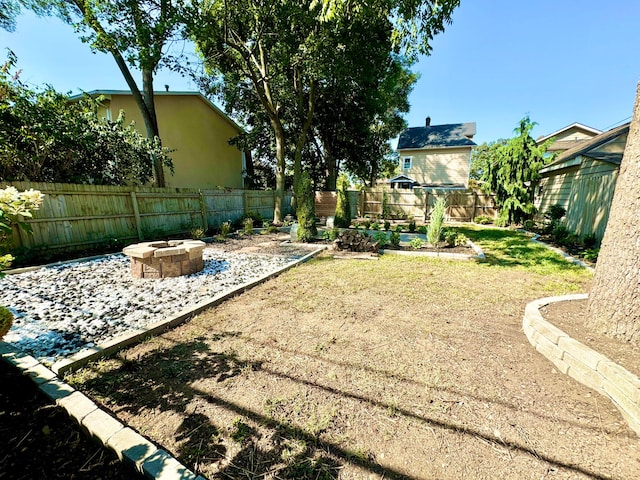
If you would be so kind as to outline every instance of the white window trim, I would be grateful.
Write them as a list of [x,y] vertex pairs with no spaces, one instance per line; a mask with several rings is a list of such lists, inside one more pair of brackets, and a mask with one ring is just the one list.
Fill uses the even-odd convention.
[[[408,170],[412,168],[412,157],[410,156],[404,156],[401,161],[402,161],[401,169],[404,170]],[[409,162],[409,166],[407,168],[405,165],[406,160],[410,161]]]

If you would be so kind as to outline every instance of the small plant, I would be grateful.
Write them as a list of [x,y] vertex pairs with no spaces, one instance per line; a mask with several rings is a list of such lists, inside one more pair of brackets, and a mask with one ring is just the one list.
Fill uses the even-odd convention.
[[383,192],[382,205],[382,217],[383,219],[387,219],[391,218],[392,213],[389,204],[388,194],[385,190],[385,192]]
[[448,245],[453,247],[458,246],[464,246],[468,243],[468,238],[463,233],[452,230],[447,230],[443,236],[444,240]]
[[0,306],[0,340],[7,334],[11,327],[13,323],[13,314],[6,307]]
[[436,202],[431,213],[429,225],[427,231],[427,240],[431,245],[436,246],[442,238],[443,232],[444,218],[446,207],[446,200],[443,198],[439,198]]
[[530,231],[534,229],[535,227],[535,223],[533,220],[529,219],[523,222],[523,228],[526,230]]
[[384,225],[384,229],[385,231],[389,231],[391,226],[391,225],[390,221],[386,220],[385,219]]
[[250,217],[246,217],[243,222],[243,233],[246,235],[252,235],[253,231],[254,219]]
[[417,250],[423,247],[425,243],[424,240],[423,240],[419,238],[414,238],[409,242],[409,246],[413,249]]
[[265,222],[267,224],[262,231],[261,234],[268,234],[279,233],[279,228],[275,225]]
[[379,248],[384,248],[388,243],[387,235],[385,232],[379,231],[373,237],[374,242],[378,242],[379,246]]
[[395,232],[397,233],[401,233],[403,231],[403,227],[401,225],[397,225],[395,228]]
[[485,215],[479,215],[474,218],[474,222],[478,224],[484,225],[493,223],[493,219],[489,216]]
[[556,224],[551,232],[551,234],[555,242],[562,244],[565,240],[570,234],[570,232],[566,226],[561,223]]
[[410,217],[408,226],[409,232],[414,233],[416,229],[416,225],[415,220],[413,217]]
[[372,222],[368,219],[367,219],[363,221],[361,225],[367,230],[370,229],[371,223]]
[[190,234],[192,239],[196,239],[200,240],[204,238],[206,233],[205,229],[201,227],[195,227],[190,230]]
[[427,231],[427,227],[424,225],[422,225],[418,227],[417,230],[418,233],[426,235]]
[[390,234],[388,242],[389,245],[394,248],[398,248],[400,245],[400,233],[397,231],[395,231]]
[[501,214],[496,220],[495,218],[494,224],[498,227],[506,227],[508,224],[508,213],[504,215]]
[[332,228],[332,229],[324,231],[323,236],[323,240],[332,242],[335,241],[339,233],[339,229],[337,228]]
[[223,238],[227,238],[230,233],[232,226],[231,220],[226,222],[223,222],[220,227],[220,237]]
[[233,423],[233,430],[230,436],[234,441],[238,443],[242,443],[253,434],[253,430],[250,426],[243,422],[242,422],[240,418],[236,418]]
[[598,257],[599,252],[599,248],[589,248],[583,252],[582,256],[585,260],[593,262],[596,262]]
[[380,229],[380,225],[377,221],[372,223],[370,228],[373,230],[377,230],[376,231]]

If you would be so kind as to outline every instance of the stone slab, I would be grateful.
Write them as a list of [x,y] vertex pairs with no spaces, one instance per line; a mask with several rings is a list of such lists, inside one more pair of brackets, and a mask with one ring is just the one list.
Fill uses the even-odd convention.
[[63,408],[74,418],[80,423],[81,423],[84,418],[91,413],[99,409],[99,407],[90,399],[80,392],[76,391],[70,395],[57,401],[57,404]]
[[122,423],[105,412],[98,409],[88,414],[82,419],[81,424],[88,430],[90,434],[98,438],[105,444],[112,435],[125,428]]
[[69,396],[75,392],[75,391],[72,387],[56,378],[53,379],[40,385],[39,384],[39,389],[48,397],[55,402]]
[[24,373],[31,377],[34,382],[38,385],[45,383],[56,378],[56,374],[43,365],[38,363],[37,365],[28,368],[24,370]]
[[158,451],[157,447],[149,441],[129,427],[126,427],[110,437],[107,441],[106,445],[114,451],[121,461],[131,463],[140,472],[142,472],[142,466],[145,461]]
[[166,248],[158,249],[154,252],[153,256],[157,258],[162,257],[185,254],[184,253],[186,252],[184,248],[180,247],[168,247]]
[[197,476],[181,464],[164,450],[159,450],[147,458],[142,465],[143,474],[148,477],[158,480],[195,480]]
[[152,247],[140,246],[137,245],[132,247],[127,247],[123,249],[123,253],[129,257],[142,258],[147,258],[153,256],[156,249]]

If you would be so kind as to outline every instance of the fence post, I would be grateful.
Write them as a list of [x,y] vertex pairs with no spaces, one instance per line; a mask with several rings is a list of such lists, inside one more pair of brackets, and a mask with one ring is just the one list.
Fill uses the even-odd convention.
[[478,196],[476,191],[474,189],[473,194],[473,200],[474,198],[473,205],[472,216],[470,220],[470,222],[473,222],[476,216],[477,204]]
[[139,240],[143,240],[143,236],[141,226],[141,220],[139,210],[136,193],[133,191],[131,191],[130,194],[132,202],[133,211],[135,219],[135,223],[138,235]]
[[203,227],[205,233],[207,232],[208,228],[208,223],[206,205],[203,195],[201,190],[198,190],[198,197],[201,211],[202,221],[202,229]]

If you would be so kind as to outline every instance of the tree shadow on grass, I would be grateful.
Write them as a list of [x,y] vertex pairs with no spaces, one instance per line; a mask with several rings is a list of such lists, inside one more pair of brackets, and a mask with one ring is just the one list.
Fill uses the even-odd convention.
[[[122,360],[110,370],[84,382],[83,389],[110,399],[120,410],[136,415],[144,409],[180,414],[183,418],[175,439],[180,444],[175,455],[197,473],[204,462],[210,464],[225,463],[215,476],[231,478],[274,475],[278,478],[337,478],[342,464],[350,463],[387,478],[413,478],[391,468],[381,466],[372,459],[320,438],[322,432],[311,433],[304,429],[215,395],[215,389],[204,390],[195,386],[200,382],[213,381],[221,384],[248,370],[260,370],[270,376],[323,391],[338,398],[345,398],[387,410],[392,409],[399,415],[424,424],[429,427],[451,431],[475,439],[481,439],[495,446],[521,452],[553,465],[594,478],[607,478],[578,466],[561,462],[515,442],[505,442],[468,427],[427,417],[379,400],[344,391],[296,376],[265,369],[261,363],[244,360],[233,353],[214,352],[206,342],[197,339],[190,342],[174,344],[168,348],[159,348],[134,361]],[[220,407],[239,417],[232,426],[215,424],[211,417],[199,412],[198,404],[190,414],[186,408],[195,400],[203,404],[203,408]],[[221,436],[221,432],[231,432],[230,437],[242,447],[231,457]],[[256,429],[249,426],[248,421],[269,428],[271,436],[267,442]]]

